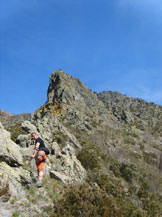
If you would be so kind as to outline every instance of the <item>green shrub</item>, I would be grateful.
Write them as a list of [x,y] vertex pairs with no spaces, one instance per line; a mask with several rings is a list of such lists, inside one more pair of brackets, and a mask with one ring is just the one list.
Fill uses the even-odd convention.
[[137,208],[133,205],[132,204],[130,205],[129,206],[126,210],[124,214],[124,217],[148,217],[148,215],[143,211],[142,210],[142,209]]
[[129,184],[129,188],[128,191],[129,195],[136,195],[137,190],[137,186],[136,185],[132,183],[133,184]]
[[76,185],[70,188],[65,194],[63,198],[59,203],[58,207],[57,208],[51,217],[81,217],[81,216],[88,217],[93,216],[97,217],[103,216],[107,217],[108,216],[116,217],[123,216],[121,215],[123,211],[121,207],[111,198],[102,190],[97,188],[90,187],[88,184],[85,183],[80,185]]
[[12,217],[20,217],[21,215],[20,211],[17,210],[13,212]]
[[49,216],[52,217],[108,217],[147,217],[149,216],[145,215],[143,211],[135,207],[129,200],[125,200],[124,197],[114,197],[111,195],[107,194],[105,190],[103,188],[106,184],[108,177],[104,175],[104,177],[102,174],[102,180],[101,182],[102,188],[95,186],[91,186],[86,183],[72,185],[67,187],[61,200],[60,200],[56,203],[55,204],[53,211],[50,208],[50,213],[48,212]]
[[141,185],[139,189],[137,194],[139,198],[148,198],[149,194],[150,185],[149,187],[149,185],[145,180]]
[[113,171],[113,172],[116,177],[120,177],[121,176],[120,169],[120,164],[116,161],[114,162],[110,165],[110,170]]
[[83,148],[78,152],[77,157],[78,159],[86,170],[90,170],[99,169],[101,168],[101,151],[95,144],[91,143],[88,141],[84,140],[82,144],[83,144]]
[[116,180],[118,179],[112,178],[111,179],[110,175],[105,174],[101,174],[97,176],[96,179],[97,184],[101,187],[100,188],[104,190],[104,192],[105,192],[109,195],[111,195],[117,198],[123,198],[125,197],[125,193],[123,187],[121,185],[120,181]]
[[154,217],[159,217],[161,212],[162,212],[162,208],[160,203],[157,201],[151,198],[144,198],[142,199],[143,209],[146,210],[149,215],[149,216]]
[[100,160],[94,151],[95,150],[89,150],[83,149],[78,153],[77,157],[78,159],[86,170],[87,170],[91,169],[89,170],[99,169],[101,168],[100,164]]
[[129,165],[125,163],[120,164],[116,161],[117,162],[113,162],[110,166],[110,170],[113,171],[113,172],[116,177],[120,177],[124,178],[127,182],[132,183],[134,177],[135,179],[136,175],[136,169],[134,165],[132,164]]
[[136,175],[135,171],[136,173],[136,169],[134,165],[133,164],[127,165],[129,164],[122,163],[120,167],[121,178],[122,176],[126,181],[131,183],[133,181],[133,177],[134,179]]
[[158,162],[157,157],[158,156],[154,153],[149,153],[151,152],[147,153],[149,152],[143,152],[143,155],[144,161],[148,163],[148,164],[155,165],[156,166]]

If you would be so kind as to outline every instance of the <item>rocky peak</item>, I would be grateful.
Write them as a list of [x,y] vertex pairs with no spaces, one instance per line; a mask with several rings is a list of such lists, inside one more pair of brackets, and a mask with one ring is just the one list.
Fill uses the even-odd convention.
[[53,114],[58,115],[60,122],[66,123],[75,128],[91,132],[93,131],[94,125],[96,126],[102,120],[109,122],[114,126],[113,118],[102,101],[98,99],[98,96],[93,92],[78,79],[74,78],[70,75],[65,73],[61,70],[57,70],[57,71],[52,73],[50,77],[49,85],[47,95],[47,101],[45,105],[44,105],[37,111],[36,115],[39,117],[50,116],[48,115]]
[[66,103],[70,104],[71,103],[74,101],[82,102],[84,100],[81,98],[85,98],[85,95],[91,94],[91,92],[84,84],[79,81],[81,80],[72,77],[71,75],[67,74],[61,70],[57,70],[57,71],[52,73],[50,77],[49,85],[47,95],[48,98],[47,103],[54,103],[60,101],[58,102],[62,104]]

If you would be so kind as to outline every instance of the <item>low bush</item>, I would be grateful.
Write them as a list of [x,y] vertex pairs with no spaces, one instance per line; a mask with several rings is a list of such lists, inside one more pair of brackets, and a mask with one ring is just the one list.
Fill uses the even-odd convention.
[[20,217],[21,215],[20,211],[17,210],[13,212],[12,217]]
[[101,168],[101,152],[99,148],[98,149],[96,145],[85,140],[83,144],[83,148],[78,152],[77,157],[78,159],[86,170],[90,170],[99,169]]
[[113,172],[116,177],[120,177],[124,178],[127,182],[132,183],[133,180],[136,176],[136,169],[134,165],[132,164],[121,163],[121,164],[116,161],[114,161],[110,166],[110,170],[113,171]]
[[78,184],[71,186],[68,187],[67,190],[62,198],[55,206],[54,210],[50,213],[50,217],[93,217],[91,216],[98,217],[148,217],[142,210],[138,209],[132,204],[128,201],[126,201],[122,198],[117,198],[107,194],[103,189],[96,186],[91,186],[86,183],[82,183],[84,184]]
[[122,163],[120,167],[121,178],[122,176],[126,181],[131,183],[133,180],[134,177],[135,179],[136,173],[135,172],[136,170],[134,165],[133,164],[127,165],[129,164]]

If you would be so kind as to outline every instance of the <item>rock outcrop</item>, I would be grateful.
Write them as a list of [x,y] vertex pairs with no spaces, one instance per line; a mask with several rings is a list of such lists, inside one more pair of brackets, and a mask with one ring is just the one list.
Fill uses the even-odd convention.
[[[23,164],[23,157],[21,152],[21,148],[10,139],[10,133],[5,130],[1,123],[0,124],[0,151],[1,149],[0,156],[0,173],[1,181],[2,185],[4,185],[4,181],[6,186],[9,186],[9,190],[13,193],[12,195],[16,196],[18,191],[22,191],[19,189],[21,189],[20,184],[25,183],[30,183],[30,179],[29,172],[25,171],[27,170],[22,169]],[[3,178],[3,182],[2,180]]]
[[82,181],[86,178],[86,171],[82,166],[80,162],[76,157],[76,154],[74,149],[68,143],[64,148],[60,149],[59,147],[56,152],[55,157],[54,157],[50,159],[54,162],[52,168],[53,168],[50,172],[51,177],[53,177],[65,183],[69,183],[77,181],[81,182]]
[[11,140],[9,132],[5,130],[1,123],[0,124],[0,205],[1,209],[0,211],[0,215],[11,216],[12,216],[12,210],[13,212],[12,206],[8,205],[8,209],[6,204],[10,199],[10,201],[15,200],[16,197],[17,199],[23,201],[23,197],[26,201],[25,192],[22,186],[27,186],[31,183],[30,172],[22,168],[23,164],[24,165],[20,146],[16,144]]
[[23,161],[22,156],[20,151],[20,147],[16,144],[10,139],[10,133],[4,129],[4,128],[0,122],[0,148],[1,152],[0,153],[0,157],[1,161],[5,161],[6,162],[12,167],[18,166],[22,166],[23,165]]
[[162,107],[153,103],[149,103],[145,101],[142,99],[129,97],[116,92],[109,91],[106,91],[102,92],[97,94],[97,95],[100,100],[104,103],[108,111],[112,113],[118,120],[119,121],[125,124],[133,125],[140,129],[145,130],[153,130],[156,128],[157,132],[161,130],[161,128],[160,124],[162,121]]

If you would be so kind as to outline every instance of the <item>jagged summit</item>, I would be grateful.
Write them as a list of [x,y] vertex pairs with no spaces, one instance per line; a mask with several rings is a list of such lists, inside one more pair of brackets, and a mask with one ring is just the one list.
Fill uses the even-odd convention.
[[115,126],[114,118],[109,112],[103,102],[98,98],[97,94],[93,92],[77,78],[74,78],[70,75],[65,73],[61,70],[52,73],[50,77],[49,85],[47,93],[47,102],[37,111],[37,115],[42,117],[48,114],[56,114],[60,117],[62,121],[70,124],[81,129],[87,128],[91,131],[93,128],[94,123],[98,124],[98,122],[103,120],[110,123],[113,126]]
[[81,83],[79,79],[75,78],[74,79],[71,75],[67,74],[61,70],[57,70],[57,71],[52,73],[50,77],[48,90],[47,93],[47,103],[54,103],[57,99],[61,103],[69,102],[69,103],[73,100],[75,100],[75,97],[72,96],[75,95],[74,91],[75,89],[75,92],[80,92],[81,94],[81,89],[84,88],[84,90],[88,91],[89,89],[82,83]]

